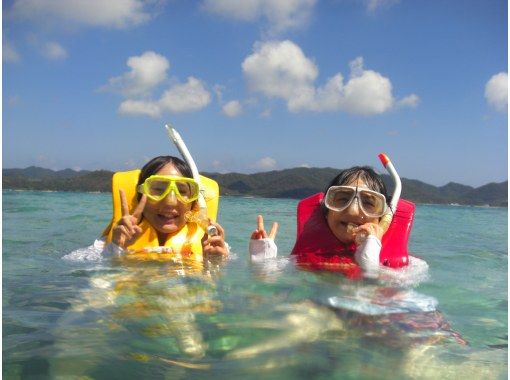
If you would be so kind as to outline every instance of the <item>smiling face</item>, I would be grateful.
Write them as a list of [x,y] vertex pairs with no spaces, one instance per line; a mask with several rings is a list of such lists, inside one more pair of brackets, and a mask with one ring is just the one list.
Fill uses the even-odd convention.
[[[355,235],[351,231],[348,224],[361,225],[368,222],[375,223],[379,223],[379,218],[365,216],[361,211],[357,199],[354,199],[350,205],[344,211],[336,211],[328,210],[327,212],[326,219],[329,227],[338,240],[345,244],[353,243]],[[353,186],[355,187],[369,189],[367,185],[362,179],[359,178],[344,185],[349,186]]]
[[[178,200],[173,191],[171,191],[167,196],[160,201],[155,201],[148,199],[143,212],[143,215],[156,231],[157,231],[160,242],[164,242],[168,234],[174,233],[182,229],[186,223],[186,212],[191,210],[193,203],[184,203]],[[158,171],[154,174],[160,175],[177,176],[183,176],[171,163],[167,163]]]

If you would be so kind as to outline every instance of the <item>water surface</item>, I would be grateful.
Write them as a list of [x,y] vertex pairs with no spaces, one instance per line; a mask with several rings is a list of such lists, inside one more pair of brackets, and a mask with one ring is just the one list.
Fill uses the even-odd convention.
[[[353,282],[333,273],[313,273],[298,269],[288,257],[295,238],[295,200],[221,197],[219,221],[225,228],[233,252],[229,262],[204,266],[193,262],[141,263],[118,263],[102,259],[92,251],[79,249],[89,246],[110,220],[110,194],[3,191],[3,377],[8,379],[75,377],[100,379],[131,378],[281,378],[398,379],[421,378],[507,378],[507,209],[418,205],[409,249],[428,263],[428,273],[411,273],[396,279],[369,279]],[[267,225],[276,220],[281,224],[278,236],[279,258],[260,265],[250,264],[247,258],[248,239],[259,213],[264,214]]]

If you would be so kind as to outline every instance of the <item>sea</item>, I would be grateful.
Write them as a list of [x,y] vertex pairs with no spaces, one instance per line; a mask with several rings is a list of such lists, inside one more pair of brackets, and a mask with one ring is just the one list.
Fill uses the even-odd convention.
[[[289,256],[295,237],[297,200],[235,197],[221,197],[218,220],[225,230],[231,253],[227,260],[210,260],[200,263],[177,259],[164,261],[119,261],[106,257],[91,246],[111,219],[111,193],[91,193],[9,191],[3,190],[2,289],[3,322],[2,373],[4,379],[404,379],[508,379],[508,208],[471,207],[448,205],[418,205],[409,245],[413,258],[409,267],[399,271],[385,270],[362,280],[351,280],[338,273],[303,271]],[[258,214],[263,214],[267,229],[274,220],[281,224],[277,237],[278,257],[260,262],[249,261],[248,244]]]

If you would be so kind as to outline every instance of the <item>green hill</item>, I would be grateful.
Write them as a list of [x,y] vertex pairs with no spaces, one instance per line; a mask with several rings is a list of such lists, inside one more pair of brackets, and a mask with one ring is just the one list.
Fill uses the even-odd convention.
[[[300,199],[324,190],[328,183],[341,170],[332,168],[295,168],[251,174],[233,173],[222,174],[216,173],[202,173],[216,180],[220,186],[221,195],[269,197],[270,198],[291,198]],[[113,172],[104,170],[96,171],[75,171],[71,169],[56,171],[35,167],[31,167],[24,169],[3,169],[3,189],[12,189],[71,191],[92,191],[109,192],[111,187],[111,179]],[[417,180],[402,178],[402,197],[417,203],[453,204],[507,207],[508,199],[508,181],[500,183],[492,183],[476,188],[451,182],[444,186],[437,187]],[[391,193],[392,187],[392,181],[388,175],[383,175],[383,179]]]

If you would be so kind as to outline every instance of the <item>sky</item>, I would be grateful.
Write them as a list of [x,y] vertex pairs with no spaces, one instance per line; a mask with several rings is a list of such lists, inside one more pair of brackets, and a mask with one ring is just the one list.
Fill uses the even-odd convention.
[[439,186],[454,182],[476,187],[508,179],[508,12],[506,0],[245,0],[109,0],[11,0],[2,2],[2,164],[3,168],[22,168],[34,165],[55,170],[125,170],[140,167],[155,155],[180,155],[167,136],[164,125],[170,122],[182,135],[200,171],[253,173],[304,166],[346,168],[355,165],[369,165],[384,173],[376,155],[385,151],[401,176]]

